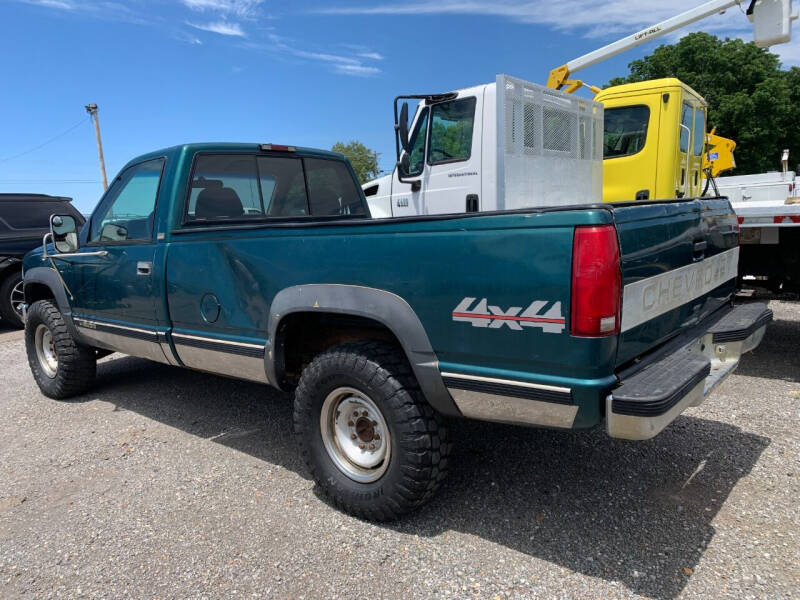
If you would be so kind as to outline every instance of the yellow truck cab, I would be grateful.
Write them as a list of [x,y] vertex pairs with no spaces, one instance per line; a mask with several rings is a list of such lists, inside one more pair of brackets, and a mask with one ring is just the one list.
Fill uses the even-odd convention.
[[696,91],[676,78],[665,78],[611,87],[599,92],[593,100],[603,104],[605,114],[603,176],[603,202],[611,202],[662,199],[701,196],[703,183],[703,157],[706,139],[706,102]]

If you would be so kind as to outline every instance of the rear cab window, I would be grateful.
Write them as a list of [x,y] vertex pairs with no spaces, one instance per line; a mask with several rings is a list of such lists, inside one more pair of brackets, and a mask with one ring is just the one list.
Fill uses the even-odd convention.
[[698,157],[703,154],[705,146],[705,111],[700,108],[695,108],[693,140],[693,155]]
[[367,212],[361,191],[345,162],[334,158],[303,157],[292,155],[215,154],[197,154],[194,164],[184,218],[186,224],[261,221],[275,219],[303,219],[317,217],[337,217],[366,216]]

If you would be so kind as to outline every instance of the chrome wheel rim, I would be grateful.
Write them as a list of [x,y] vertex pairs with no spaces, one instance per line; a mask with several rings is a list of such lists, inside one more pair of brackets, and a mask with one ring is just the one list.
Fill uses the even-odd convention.
[[55,378],[58,367],[58,361],[57,354],[52,334],[45,324],[39,324],[35,333],[35,345],[37,358],[42,369],[49,378]]
[[21,308],[24,303],[24,298],[23,281],[21,281],[12,288],[10,296],[10,305],[21,321],[23,317],[22,308]]
[[352,480],[362,483],[377,481],[387,470],[391,455],[391,440],[388,427],[381,412],[373,401],[365,394],[353,388],[347,387],[340,387],[330,393],[324,401],[320,416],[320,428],[325,449],[337,468]]

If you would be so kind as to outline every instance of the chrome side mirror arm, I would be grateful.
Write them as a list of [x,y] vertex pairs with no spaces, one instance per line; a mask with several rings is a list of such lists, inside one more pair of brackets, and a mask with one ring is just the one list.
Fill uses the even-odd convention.
[[52,233],[47,232],[43,237],[43,251],[42,260],[49,260],[74,257],[106,257],[109,253],[104,250],[89,252],[75,253],[77,252],[67,253],[48,254],[47,247],[48,237],[52,242]]

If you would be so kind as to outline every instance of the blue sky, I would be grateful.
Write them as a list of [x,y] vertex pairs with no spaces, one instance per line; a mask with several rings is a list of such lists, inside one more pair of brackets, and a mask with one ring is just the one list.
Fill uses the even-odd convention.
[[[698,4],[700,0],[590,0],[532,1],[413,0],[401,4],[380,0],[128,0],[0,0],[0,51],[4,92],[0,94],[0,192],[37,192],[72,196],[79,210],[90,213],[102,192],[93,128],[83,108],[88,102],[98,103],[109,180],[131,157],[157,148],[190,141],[239,141],[270,142],[329,148],[336,142],[357,139],[381,153],[380,167],[390,169],[394,161],[392,98],[399,93],[441,92],[491,81],[500,71],[543,84],[550,69],[639,28]],[[599,84],[626,72],[626,63],[653,49],[663,39],[581,72],[581,78]],[[749,25],[737,8],[699,24],[693,29],[750,39]],[[800,45],[796,42],[776,48],[787,64],[800,64]],[[73,126],[71,131],[39,149],[29,151]]]

